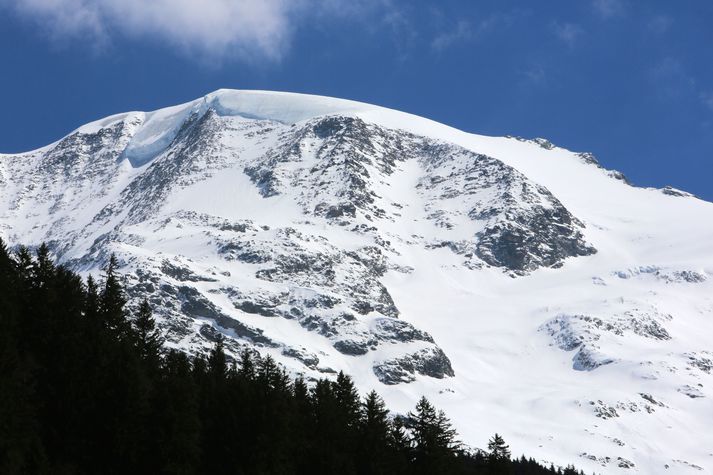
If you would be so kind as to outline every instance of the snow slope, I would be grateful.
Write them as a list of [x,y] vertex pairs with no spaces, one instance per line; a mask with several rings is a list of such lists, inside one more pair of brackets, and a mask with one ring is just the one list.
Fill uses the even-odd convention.
[[544,141],[474,135],[419,117],[353,101],[286,93],[221,90],[189,103],[152,112],[129,112],[87,124],[52,145],[24,154],[0,155],[0,235],[9,242],[35,245],[47,240],[60,260],[84,273],[97,273],[111,251],[119,255],[128,284],[153,301],[171,345],[191,353],[205,352],[221,334],[233,353],[247,345],[274,356],[291,370],[316,378],[343,370],[352,374],[362,390],[376,388],[394,409],[408,411],[422,393],[450,415],[466,443],[481,447],[497,429],[518,453],[602,473],[713,473],[713,390],[713,205],[677,190],[633,188],[619,173],[602,169],[591,154],[573,153]]

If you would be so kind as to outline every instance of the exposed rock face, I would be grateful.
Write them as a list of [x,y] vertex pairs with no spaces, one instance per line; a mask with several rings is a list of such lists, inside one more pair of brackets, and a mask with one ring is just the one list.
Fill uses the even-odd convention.
[[606,346],[610,345],[612,337],[623,337],[627,334],[632,334],[638,337],[657,340],[670,340],[671,336],[661,323],[671,319],[671,315],[662,315],[653,310],[638,310],[628,310],[618,315],[603,319],[587,315],[560,315],[544,324],[540,329],[552,337],[553,344],[565,351],[578,350],[573,357],[573,369],[582,371],[591,371],[603,365],[613,363],[616,359],[607,355],[602,350],[602,337],[606,337]]
[[265,197],[276,196],[295,188],[301,189],[298,201],[305,213],[327,218],[336,224],[345,225],[361,216],[368,221],[383,219],[393,221],[404,203],[385,203],[369,183],[389,181],[400,162],[415,161],[422,171],[415,188],[423,200],[425,214],[436,226],[448,229],[469,227],[473,230],[469,241],[429,243],[432,247],[447,247],[466,258],[466,265],[475,265],[476,260],[520,274],[542,267],[557,267],[567,258],[592,254],[597,251],[583,239],[582,226],[548,190],[531,182],[519,172],[497,160],[456,146],[432,141],[424,138],[367,124],[358,119],[346,117],[329,117],[311,122],[288,135],[281,147],[272,149],[263,165],[245,168]]
[[450,361],[440,348],[433,348],[429,347],[406,356],[395,358],[377,363],[373,368],[375,374],[383,384],[391,385],[410,382],[415,379],[414,374],[416,373],[435,378],[442,378],[455,375],[451,366]]
[[660,190],[662,193],[670,196],[679,197],[694,197],[694,195],[690,193],[680,190],[670,186],[666,186]]
[[[216,330],[254,345],[287,348],[291,345],[272,340],[260,330],[242,322],[239,315],[287,319],[330,340],[334,349],[343,355],[362,356],[384,345],[422,344],[421,349],[376,363],[373,371],[384,382],[411,381],[416,373],[437,378],[454,375],[449,359],[427,333],[400,319],[400,313],[382,279],[392,264],[393,251],[386,236],[372,223],[397,221],[407,203],[388,201],[379,193],[403,164],[412,163],[420,171],[413,190],[424,204],[419,213],[436,226],[470,236],[465,240],[421,241],[428,248],[446,247],[461,257],[466,268],[493,266],[520,275],[541,267],[559,267],[566,258],[592,254],[595,250],[583,240],[582,225],[550,192],[499,161],[453,145],[378,126],[353,117],[327,116],[291,127],[271,121],[241,120],[221,116],[213,107],[189,113],[168,142],[148,157],[133,158],[134,165],[147,167],[141,172],[132,171],[127,186],[110,192],[112,182],[119,182],[123,171],[117,165],[145,118],[133,115],[97,131],[76,132],[40,156],[26,158],[21,165],[35,165],[33,183],[64,189],[78,176],[85,187],[99,189],[97,197],[87,194],[82,198],[95,200],[92,218],[83,226],[77,226],[69,210],[82,204],[74,195],[46,190],[42,195],[51,216],[66,212],[47,227],[47,235],[59,236],[53,249],[71,265],[82,269],[104,259],[120,243],[143,247],[152,239],[147,234],[130,231],[137,226],[177,236],[193,235],[210,244],[223,263],[208,271],[198,269],[190,259],[176,258],[145,259],[130,251],[121,251],[128,277],[139,292],[148,293],[164,320],[169,342],[176,345],[195,345],[201,337],[212,341]],[[211,178],[217,172],[242,168],[264,200],[287,199],[301,211],[302,220],[324,220],[326,225],[350,228],[362,244],[342,248],[290,218],[277,228],[248,219],[229,220],[210,214],[184,210],[165,213],[173,195]],[[248,290],[230,281],[235,264],[252,276]],[[317,367],[313,357],[294,357],[308,366]],[[20,193],[14,196],[17,208],[27,196]],[[231,303],[233,311],[225,310],[216,300]],[[284,349],[282,356],[298,355],[293,349]]]
[[558,267],[566,257],[591,255],[597,251],[585,242],[581,231],[583,227],[547,189],[530,181],[519,172],[497,160],[446,144],[425,143],[423,147],[425,175],[416,186],[427,199],[426,210],[437,225],[451,230],[466,215],[479,229],[468,243],[448,245],[455,252],[476,256],[489,265],[501,267],[520,274],[542,267]]
[[[227,224],[210,216],[191,213],[179,213],[157,224],[163,230],[201,229],[203,235],[209,236],[217,254],[228,263],[251,266],[250,274],[241,276],[251,281],[252,291],[244,291],[240,286],[230,285],[232,274],[213,269],[197,270],[190,261],[149,259],[140,261],[135,272],[126,274],[130,285],[137,297],[148,294],[158,314],[163,317],[169,341],[179,346],[194,345],[196,341],[191,321],[202,322],[197,335],[213,341],[217,332],[254,346],[280,349],[283,356],[293,358],[310,369],[320,371],[318,356],[295,349],[290,344],[267,337],[262,330],[241,322],[235,315],[245,314],[260,318],[281,318],[296,322],[304,329],[327,338],[338,353],[351,356],[363,356],[385,344],[390,346],[418,342],[431,351],[420,351],[411,358],[407,352],[403,361],[418,360],[420,365],[406,364],[404,371],[409,374],[417,373],[432,376],[454,375],[449,363],[430,335],[399,319],[399,313],[387,289],[379,280],[386,270],[385,259],[379,247],[368,246],[351,251],[340,250],[320,236],[306,235],[291,228],[274,228],[256,225],[249,221]],[[213,302],[222,301],[230,304],[237,313]],[[440,365],[441,371],[427,368]]]
[[631,185],[631,183],[625,175],[621,172],[617,170],[607,170],[602,167],[597,158],[592,153],[587,152],[576,154],[580,159],[586,163],[593,165],[603,171],[609,176],[614,179],[619,180],[627,184]]
[[614,275],[622,279],[638,278],[639,279],[652,278],[669,284],[676,283],[701,283],[707,281],[707,275],[702,272],[686,269],[675,269],[652,265],[630,269],[615,271]]

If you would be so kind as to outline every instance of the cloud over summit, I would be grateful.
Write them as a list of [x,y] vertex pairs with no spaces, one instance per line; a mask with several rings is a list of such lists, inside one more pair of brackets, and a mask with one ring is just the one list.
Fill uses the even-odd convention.
[[353,3],[340,0],[0,0],[0,5],[37,24],[42,31],[53,37],[85,40],[101,44],[109,43],[115,35],[136,39],[149,38],[165,42],[189,53],[248,58],[280,59],[288,48],[292,32],[298,23],[314,18],[344,14],[342,3],[348,3],[350,13],[380,2],[376,0],[361,0]]

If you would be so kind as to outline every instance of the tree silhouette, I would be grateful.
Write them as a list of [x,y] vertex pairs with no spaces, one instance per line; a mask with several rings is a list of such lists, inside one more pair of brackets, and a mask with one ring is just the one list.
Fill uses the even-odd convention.
[[508,459],[511,457],[511,453],[509,447],[504,440],[499,434],[495,433],[495,435],[489,440],[488,445],[488,449],[490,456],[496,459]]
[[[108,262],[101,286],[91,277],[84,284],[78,275],[52,261],[48,246],[40,246],[34,256],[23,246],[13,255],[0,239],[0,474],[71,474],[76,475],[141,473],[190,475],[265,474],[317,475],[324,474],[421,474],[468,475],[505,473],[521,475],[559,473],[523,458],[511,462],[506,444],[498,434],[491,442],[491,457],[462,450],[448,418],[423,397],[409,416],[392,416],[381,397],[372,390],[362,401],[352,379],[342,372],[332,379],[291,379],[271,355],[245,349],[234,362],[235,345],[219,340],[206,358],[161,349],[162,336],[156,326],[148,300],[142,300],[132,324],[127,318],[126,300],[114,255]],[[577,473],[571,466],[564,473]]]
[[412,435],[414,447],[414,459],[417,465],[421,468],[423,473],[436,473],[447,470],[450,462],[459,446],[456,437],[456,432],[452,427],[450,422],[442,411],[437,411],[434,406],[423,396],[416,405],[415,412],[408,415],[413,421]]
[[163,346],[164,340],[160,332],[156,327],[151,308],[147,300],[143,299],[141,303],[134,323],[137,337],[137,344],[141,357],[145,359],[150,359],[156,361],[160,358],[161,350]]

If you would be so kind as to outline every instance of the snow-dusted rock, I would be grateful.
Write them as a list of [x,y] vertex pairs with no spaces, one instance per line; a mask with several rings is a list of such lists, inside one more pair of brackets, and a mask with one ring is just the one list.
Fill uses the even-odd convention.
[[710,392],[712,386],[713,274],[713,206],[679,190],[635,188],[618,172],[604,169],[592,154],[573,153],[546,141],[472,135],[419,117],[357,102],[296,94],[221,90],[189,103],[157,111],[120,114],[83,126],[55,143],[33,152],[0,156],[0,236],[11,244],[48,244],[63,263],[85,274],[97,274],[111,252],[119,257],[133,309],[144,296],[152,303],[169,346],[194,354],[205,353],[221,338],[231,356],[246,348],[272,355],[291,371],[313,379],[348,371],[363,391],[376,388],[397,411],[408,411],[423,393],[452,417],[465,442],[481,447],[496,429],[517,453],[605,473],[686,473],[713,469]]

